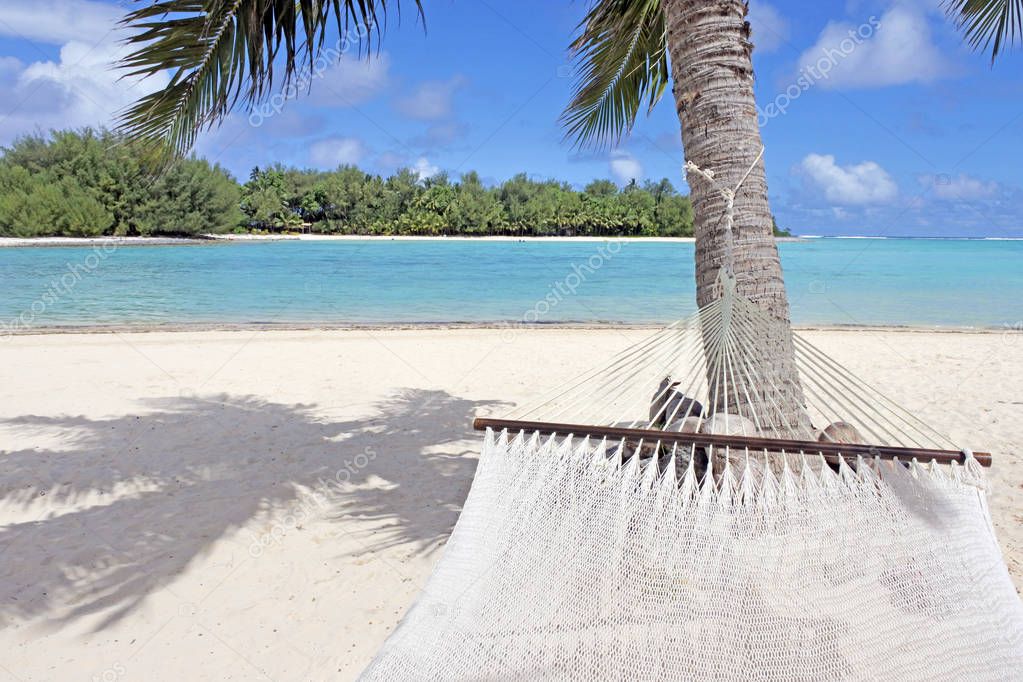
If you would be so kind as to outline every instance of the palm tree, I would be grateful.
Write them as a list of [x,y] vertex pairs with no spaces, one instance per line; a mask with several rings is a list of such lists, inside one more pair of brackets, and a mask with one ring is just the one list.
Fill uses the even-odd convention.
[[[632,128],[642,102],[652,109],[671,82],[686,158],[702,168],[713,170],[719,183],[731,187],[737,184],[762,150],[753,91],[752,47],[744,0],[601,0],[592,7],[571,47],[578,63],[576,92],[563,117],[569,135],[580,144],[606,148],[617,144]],[[757,162],[735,200],[736,238],[735,269],[739,290],[781,320],[788,320],[788,308],[777,251],[772,235],[763,162]],[[715,298],[714,285],[726,242],[721,219],[725,206],[721,194],[705,182],[695,181],[691,185],[697,244],[697,299],[701,307]]]
[[734,199],[735,224],[731,235],[723,218],[727,200],[707,181],[692,179],[690,187],[694,216],[697,298],[700,307],[719,297],[718,272],[731,262],[737,293],[753,301],[777,321],[758,341],[755,358],[749,358],[755,376],[780,390],[771,397],[758,394],[765,386],[734,386],[723,394],[751,396],[755,414],[768,416],[760,426],[781,429],[806,426],[802,415],[803,397],[795,364],[788,305],[769,207],[757,112],[753,90],[752,44],[745,0],[600,0],[589,10],[571,47],[577,63],[575,93],[563,116],[568,136],[582,146],[614,147],[631,130],[642,103],[651,109],[671,83],[686,159],[714,173],[721,186],[732,188],[743,182]]

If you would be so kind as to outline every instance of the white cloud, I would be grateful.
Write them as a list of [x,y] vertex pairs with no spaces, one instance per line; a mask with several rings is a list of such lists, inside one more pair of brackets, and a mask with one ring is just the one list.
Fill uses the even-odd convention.
[[956,69],[932,41],[929,20],[926,11],[915,3],[899,2],[883,13],[880,19],[871,17],[858,26],[846,23],[831,22],[824,28],[815,45],[803,53],[799,60],[800,71],[809,74],[821,88],[869,88],[917,82],[927,83],[953,74]]
[[0,3],[0,34],[52,44],[62,44],[73,41],[85,41],[94,43],[101,40],[111,32],[125,13],[123,6],[85,0],[35,0],[31,2],[20,2],[12,1]]
[[347,137],[335,137],[321,140],[311,145],[309,152],[309,159],[314,166],[333,169],[340,165],[357,164],[365,154],[365,148],[361,141],[355,138]]
[[365,58],[354,57],[343,55],[338,62],[319,72],[314,72],[311,79],[310,102],[317,105],[336,107],[352,106],[360,104],[374,97],[386,87],[389,80],[390,58],[388,53],[382,52]]
[[821,190],[828,201],[840,204],[862,204],[887,202],[895,198],[898,192],[898,188],[890,176],[883,168],[873,161],[865,161],[857,165],[840,166],[835,163],[835,158],[831,155],[808,154],[801,163],[801,170],[817,189]]
[[962,173],[955,177],[950,177],[946,175],[925,175],[918,178],[921,185],[932,190],[933,195],[939,199],[954,200],[966,200],[987,198],[993,196],[999,189],[998,183],[991,181],[986,182]]
[[759,0],[752,0],[749,5],[749,11],[748,18],[752,28],[752,40],[758,53],[770,53],[787,42],[789,37],[789,28],[788,23],[778,10],[773,6]]
[[115,121],[117,113],[143,95],[165,85],[168,77],[161,74],[142,80],[120,80],[121,73],[113,69],[113,64],[127,53],[127,48],[112,39],[96,46],[77,41],[70,41],[61,47],[58,61],[41,61],[22,66],[17,60],[5,59],[0,64],[0,100],[5,115],[0,140],[7,142],[19,135],[48,129],[87,126],[109,126]]
[[419,157],[412,167],[412,170],[417,173],[420,180],[423,180],[437,175],[440,171],[439,167],[428,162],[428,160],[424,157]]
[[643,176],[643,169],[641,163],[633,157],[623,152],[616,152],[612,157],[609,163],[611,173],[617,178],[619,182],[624,184],[634,180],[640,180]]
[[430,162],[426,156],[418,156],[414,162],[410,162],[410,158],[404,154],[392,151],[386,151],[376,156],[373,162],[380,169],[390,173],[402,168],[407,168],[416,174],[420,181],[434,176],[441,172],[441,168]]
[[452,110],[452,100],[454,93],[466,84],[466,79],[462,75],[457,75],[446,81],[427,81],[422,83],[411,92],[408,96],[397,99],[394,104],[400,112],[411,118],[423,120],[435,120],[448,117]]

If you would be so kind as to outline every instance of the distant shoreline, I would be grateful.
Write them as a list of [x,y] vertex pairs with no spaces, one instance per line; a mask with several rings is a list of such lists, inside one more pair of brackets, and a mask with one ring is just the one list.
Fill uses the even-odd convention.
[[150,246],[196,244],[208,244],[215,240],[204,238],[136,237],[46,237],[24,238],[0,237],[0,248],[35,247],[69,247],[108,246]]
[[338,235],[316,234],[281,235],[223,234],[221,235],[206,235],[213,241],[255,242],[264,241],[437,241],[523,242],[527,241],[550,242],[597,242],[620,241],[669,242],[693,243],[695,239],[690,237],[588,236],[503,236],[493,235],[485,236],[441,235],[433,236],[411,235]]
[[[485,330],[522,332],[570,330],[661,330],[671,322],[638,323],[634,322],[592,321],[525,323],[510,321],[452,321],[408,322],[394,321],[389,322],[204,322],[119,324],[99,325],[59,325],[34,327],[0,333],[0,344],[5,338],[56,335],[138,334],[167,333],[248,332],[332,331],[408,331]],[[792,327],[797,331],[925,333],[977,334],[1003,334],[1006,330],[1000,327],[907,325],[819,324],[797,324]]]
[[[146,246],[203,245],[222,243],[309,242],[386,241],[432,242],[539,242],[552,243],[575,242],[581,243],[619,241],[654,243],[694,243],[695,239],[690,237],[594,236],[460,236],[291,234],[208,234],[195,237],[39,237],[28,238],[0,237],[0,248],[30,247]],[[774,238],[778,243],[806,243],[821,240],[875,240],[956,241],[1023,241],[1023,237],[1000,237],[994,236],[972,237],[861,236],[851,235],[801,235]]]
[[[560,236],[525,236],[521,237],[507,236],[452,236],[382,235],[333,235],[313,234],[291,235],[212,234],[199,237],[170,238],[166,237],[52,237],[22,238],[0,237],[0,248],[28,247],[139,246],[198,245],[217,243],[250,243],[287,241],[324,242],[368,241],[509,242],[580,242],[633,241],[651,243],[694,243],[696,239],[689,237],[641,237],[585,236],[570,237]],[[798,237],[776,237],[778,242],[800,242],[805,240]]]

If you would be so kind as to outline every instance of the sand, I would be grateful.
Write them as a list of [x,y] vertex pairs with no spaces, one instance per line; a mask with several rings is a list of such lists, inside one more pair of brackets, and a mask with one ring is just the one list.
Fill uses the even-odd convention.
[[[295,680],[352,679],[362,670],[423,585],[457,517],[474,471],[478,436],[468,429],[471,416],[534,397],[646,335],[643,330],[531,330],[509,336],[498,330],[226,331],[35,335],[0,339],[0,619],[0,680]],[[958,442],[995,453],[991,500],[995,527],[1017,587],[1023,587],[1023,346],[1023,334],[814,330],[809,339],[896,400],[942,428]]]

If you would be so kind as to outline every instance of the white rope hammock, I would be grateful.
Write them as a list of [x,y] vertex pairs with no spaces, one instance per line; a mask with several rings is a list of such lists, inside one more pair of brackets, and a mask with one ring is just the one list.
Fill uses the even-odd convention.
[[[982,467],[991,457],[963,450],[737,293],[727,248],[718,300],[629,348],[611,361],[506,416],[476,420],[487,432],[472,489],[442,558],[421,596],[363,676],[369,680],[592,679],[747,680],[1017,680],[1023,670],[1023,609],[1012,585],[990,522]],[[774,364],[775,349],[763,347],[766,339],[794,347],[797,379]]]

